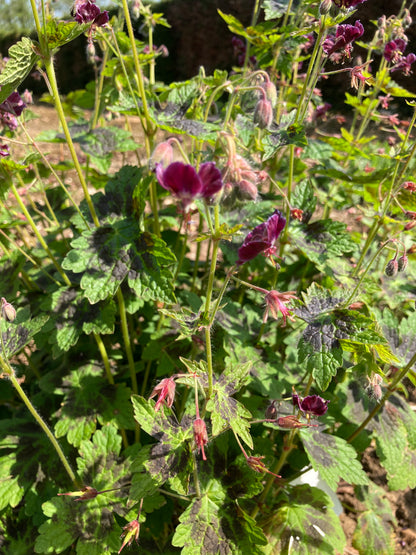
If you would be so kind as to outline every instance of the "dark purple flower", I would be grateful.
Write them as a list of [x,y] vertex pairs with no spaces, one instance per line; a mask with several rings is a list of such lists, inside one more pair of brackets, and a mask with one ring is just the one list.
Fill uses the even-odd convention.
[[340,8],[348,9],[351,8],[355,7],[360,4],[367,0],[332,0],[334,4]]
[[92,23],[98,26],[103,26],[107,23],[109,19],[108,12],[106,11],[101,12],[100,8],[95,4],[95,0],[77,0],[73,8],[72,14],[77,22],[81,24],[88,23]]
[[390,71],[392,72],[397,71],[403,71],[403,72],[407,77],[411,72],[411,66],[416,60],[416,56],[414,53],[410,53],[406,56],[403,56],[394,67],[392,67]]
[[351,52],[351,43],[363,35],[364,29],[359,20],[357,20],[354,25],[346,24],[337,26],[336,32],[335,36],[328,36],[326,40],[323,42],[322,47],[324,51],[328,56],[336,52],[343,51],[348,58]]
[[9,95],[9,96],[4,102],[0,104],[0,111],[9,113],[15,116],[20,116],[26,106],[24,102],[17,91],[15,91]]
[[404,51],[406,47],[406,42],[403,38],[399,38],[389,42],[385,45],[384,54],[383,52],[384,57],[388,62],[392,62],[394,63],[398,62]]
[[238,251],[238,259],[237,264],[240,265],[255,258],[258,254],[263,253],[267,256],[272,256],[275,252],[274,244],[286,224],[286,219],[277,209],[272,216],[267,221],[260,224],[253,229],[246,237]]
[[6,144],[0,144],[0,158],[6,157],[9,156],[9,146]]
[[315,416],[321,416],[325,414],[328,410],[328,406],[329,401],[324,399],[317,395],[309,395],[302,399],[295,393],[292,396],[292,400],[293,404],[299,408],[302,412],[314,415]]
[[156,163],[156,176],[161,186],[168,190],[180,199],[185,209],[195,198],[201,197],[207,200],[211,198],[222,189],[223,185],[221,174],[213,162],[209,162],[201,164],[198,174],[193,166],[179,162],[172,162],[165,170],[160,163]]

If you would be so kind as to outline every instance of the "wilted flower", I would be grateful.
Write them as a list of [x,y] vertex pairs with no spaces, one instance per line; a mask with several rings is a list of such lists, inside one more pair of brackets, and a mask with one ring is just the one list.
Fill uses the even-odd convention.
[[407,181],[403,183],[402,184],[402,188],[407,190],[411,193],[412,193],[416,192],[416,183],[411,181]]
[[281,476],[276,474],[272,472],[268,469],[267,468],[262,461],[265,457],[263,456],[253,457],[255,456],[248,456],[247,458],[246,456],[246,461],[250,468],[259,473],[267,473],[272,475],[276,477],[277,478],[281,478]]
[[88,486],[86,486],[79,491],[60,493],[56,494],[59,496],[65,496],[76,497],[78,498],[74,501],[82,501],[95,498],[101,492],[98,492],[95,488]]
[[213,162],[208,162],[201,164],[198,174],[193,166],[179,162],[172,162],[165,170],[160,163],[156,164],[156,176],[161,186],[176,196],[181,202],[184,209],[196,198],[203,198],[208,201],[217,193],[222,189],[223,185],[221,174]]
[[311,425],[307,423],[304,423],[300,422],[298,418],[294,415],[288,415],[286,416],[280,417],[276,419],[276,422],[279,427],[287,429],[296,429],[306,427],[310,427]]
[[263,323],[267,322],[268,317],[270,313],[273,318],[278,319],[282,314],[283,320],[283,327],[286,326],[287,316],[290,320],[295,321],[286,305],[288,303],[293,299],[296,299],[295,291],[291,291],[283,293],[279,293],[277,290],[272,290],[267,293],[265,297],[266,305],[266,309],[263,318]]
[[76,21],[81,24],[88,23],[93,23],[93,25],[101,27],[108,23],[109,19],[108,11],[101,12],[100,8],[95,4],[95,0],[76,0],[72,10],[72,14]]
[[309,395],[302,399],[294,392],[292,396],[292,401],[294,405],[298,407],[302,412],[316,416],[321,416],[326,413],[328,409],[327,404],[328,406],[329,401],[324,399],[317,395]]
[[238,250],[238,259],[237,264],[240,265],[255,258],[258,254],[262,253],[267,256],[272,256],[276,251],[275,243],[286,224],[286,219],[277,209],[272,216],[267,221],[260,224],[253,229],[245,238],[242,245]]
[[163,404],[171,408],[174,401],[176,385],[174,379],[171,377],[162,380],[153,390],[149,398],[150,399],[158,395],[158,397],[155,406],[155,411],[156,413]]
[[351,43],[363,35],[364,29],[359,20],[357,20],[354,25],[347,24],[339,25],[337,27],[335,36],[328,36],[322,44],[323,51],[329,56],[336,52],[342,52],[346,58],[350,57],[352,48]]
[[411,66],[416,60],[416,56],[414,53],[410,53],[406,56],[403,56],[398,62],[398,63],[389,70],[392,72],[399,71],[403,71],[404,75],[408,76],[411,72]]
[[139,538],[140,530],[140,524],[137,520],[133,520],[123,527],[123,532],[120,537],[121,538],[124,536],[123,544],[118,552],[119,555],[123,549],[127,545],[129,547],[134,539],[137,543]]
[[205,422],[201,418],[197,418],[193,423],[193,427],[194,439],[198,449],[199,449],[202,454],[202,459],[207,461],[204,450],[204,446],[208,443],[208,437]]
[[2,318],[10,322],[14,321],[16,317],[16,311],[12,304],[8,302],[7,301],[3,296],[1,299],[1,314]]

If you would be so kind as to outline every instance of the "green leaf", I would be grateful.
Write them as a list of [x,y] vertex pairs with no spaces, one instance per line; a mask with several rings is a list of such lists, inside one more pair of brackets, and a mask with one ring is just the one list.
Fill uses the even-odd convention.
[[385,496],[385,490],[381,487],[371,482],[368,487],[356,487],[356,494],[359,500],[364,503],[366,510],[359,514],[356,528],[353,537],[353,546],[361,553],[365,553],[365,555],[394,555],[395,551],[395,543],[393,538],[394,528],[397,524],[396,519],[393,514],[391,506],[388,500]]
[[360,463],[357,459],[355,449],[342,438],[308,428],[299,431],[301,438],[309,459],[314,469],[318,471],[323,479],[333,491],[336,491],[339,480],[343,479],[350,483],[360,485],[364,485],[368,484],[368,479]]
[[52,330],[48,330],[49,338],[49,343],[54,345],[54,356],[58,356],[63,351],[68,351],[72,346],[76,344],[82,333],[110,334],[114,332],[114,327],[116,312],[116,307],[113,301],[108,299],[95,305],[90,304],[81,291],[68,287],[62,287],[44,300],[41,306],[51,317],[54,322],[54,326]]
[[250,448],[253,448],[253,442],[249,432],[250,426],[248,420],[251,416],[250,412],[238,401],[231,396],[249,381],[249,375],[251,363],[247,363],[228,366],[224,372],[214,384],[213,389],[213,395],[207,404],[207,411],[211,413],[212,433],[214,437],[220,434],[230,427]]
[[76,543],[76,553],[84,555],[92,554],[97,555],[108,552],[117,552],[120,547],[120,537],[121,530],[114,518],[114,513],[123,516],[127,513],[125,507],[123,489],[130,480],[128,469],[128,461],[119,459],[121,440],[116,428],[110,425],[100,430],[96,431],[91,441],[82,441],[80,447],[80,455],[77,459],[78,472],[84,484],[91,486],[99,491],[115,488],[115,490],[100,494],[96,498],[81,502],[77,502],[71,497],[56,497],[42,505],[44,513],[49,519],[40,526],[39,535],[35,543],[35,553],[60,553],[72,544]]
[[78,22],[70,21],[60,21],[51,17],[46,24],[46,29],[42,29],[42,33],[46,32],[48,48],[56,53],[59,48],[65,44],[72,41],[77,37],[85,32],[91,25],[90,23],[86,24],[79,24]]
[[226,555],[232,553],[230,546],[222,527],[219,515],[219,507],[205,495],[203,497],[194,499],[179,518],[180,523],[177,527],[172,540],[172,545],[183,548],[181,552],[182,555],[207,555],[215,553],[220,553]]
[[284,554],[292,553],[298,555],[327,555],[343,553],[346,542],[344,534],[338,517],[332,509],[333,504],[329,497],[320,489],[312,488],[307,485],[293,487],[286,493],[280,495],[278,509],[274,508],[272,515],[273,528],[269,538],[268,548],[265,552],[271,554],[279,553]]
[[24,36],[21,40],[9,48],[8,55],[8,60],[0,75],[0,103],[7,99],[10,94],[18,87],[29,74],[35,64],[41,57],[35,52],[38,47],[37,43]]
[[300,209],[304,212],[302,217],[302,221],[306,223],[314,213],[316,206],[317,200],[314,194],[314,191],[310,181],[305,180],[298,183],[292,195],[292,206]]
[[112,423],[122,429],[134,429],[135,425],[130,400],[130,390],[124,384],[110,385],[104,377],[104,371],[99,365],[89,364],[72,371],[65,377],[59,390],[63,395],[61,406],[55,415],[58,419],[55,425],[55,433],[57,437],[66,436],[68,442],[78,447],[82,441],[89,438],[95,430],[98,422],[103,425]]
[[71,245],[73,249],[68,254],[62,264],[63,268],[78,273],[83,273],[80,284],[91,304],[115,295],[120,285],[126,278],[129,285],[139,297],[149,300],[155,300],[168,302],[174,299],[172,290],[171,273],[167,266],[171,265],[175,260],[174,256],[161,239],[147,232],[140,232],[137,222],[128,218],[104,225],[99,228],[82,232],[82,236],[72,241]]
[[310,224],[296,223],[293,227],[291,234],[295,244],[308,259],[318,265],[318,267],[327,266],[331,266],[331,259],[352,251],[355,247],[350,235],[346,230],[346,224],[328,219],[316,221]]
[[[10,358],[15,355],[20,351],[28,344],[35,334],[39,332],[47,321],[49,317],[47,315],[43,315],[30,319],[30,311],[28,307],[17,311],[16,319],[12,322],[7,322],[7,330],[2,332],[3,340],[3,344],[6,356]],[[4,329],[4,320],[1,320],[1,328]]]
[[5,455],[3,453],[4,445],[2,445],[0,452],[0,512],[9,505],[14,508],[19,504],[23,497],[25,489],[19,484],[20,480],[19,474],[16,473],[16,452],[11,452]]

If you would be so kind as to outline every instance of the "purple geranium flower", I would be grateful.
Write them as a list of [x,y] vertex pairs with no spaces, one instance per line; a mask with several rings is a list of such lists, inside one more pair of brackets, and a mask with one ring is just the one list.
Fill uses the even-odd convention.
[[172,193],[180,199],[184,209],[196,198],[202,198],[209,200],[222,189],[223,185],[221,174],[213,162],[209,162],[201,164],[198,174],[193,166],[179,162],[172,162],[165,170],[160,163],[156,163],[156,176],[161,186]]
[[95,0],[77,0],[73,8],[72,14],[77,22],[81,24],[93,22],[92,23],[97,26],[104,26],[109,20],[108,12],[106,11],[101,12],[100,8],[95,4]]
[[403,38],[399,38],[389,42],[385,45],[384,54],[383,52],[384,57],[388,62],[392,62],[394,63],[398,62],[404,51],[406,47],[406,42]]
[[315,416],[321,416],[325,414],[328,410],[328,406],[329,401],[324,399],[317,395],[309,395],[302,399],[295,393],[292,396],[293,405],[299,408],[302,412],[314,415]]
[[346,24],[337,26],[336,32],[335,36],[330,36],[323,42],[322,47],[324,51],[328,56],[336,52],[343,51],[349,58],[352,48],[351,43],[363,35],[364,31],[363,26],[359,20],[357,20],[354,25]]
[[16,130],[18,126],[17,117],[15,116],[20,116],[26,106],[18,92],[12,92],[9,96],[4,102],[0,104],[0,124],[8,127],[12,131]]
[[238,259],[237,264],[240,265],[255,258],[258,254],[263,253],[268,256],[274,255],[275,251],[274,244],[281,232],[284,228],[286,223],[285,217],[277,209],[272,216],[267,221],[260,224],[253,229],[246,237],[238,251]]
[[0,144],[0,158],[6,157],[10,155],[9,150],[9,146],[6,144]]

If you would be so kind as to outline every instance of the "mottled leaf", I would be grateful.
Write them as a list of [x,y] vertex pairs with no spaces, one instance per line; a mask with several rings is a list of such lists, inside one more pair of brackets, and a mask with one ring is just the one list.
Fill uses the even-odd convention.
[[22,39],[8,49],[8,60],[5,66],[0,73],[0,103],[7,99],[10,94],[16,89],[29,74],[35,64],[40,58],[36,50],[38,47],[37,43],[26,37],[22,37]]
[[322,478],[332,490],[336,491],[338,482],[343,479],[352,484],[364,485],[368,483],[368,479],[360,463],[357,459],[355,449],[342,438],[315,430],[309,429],[304,429],[299,432],[306,451],[313,468],[319,472]]
[[42,315],[31,319],[29,307],[17,311],[16,319],[12,322],[7,322],[7,326],[3,318],[1,321],[1,325],[4,351],[7,357],[10,358],[19,352],[26,346],[36,333],[40,331],[49,318],[47,315]]

